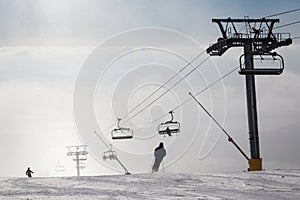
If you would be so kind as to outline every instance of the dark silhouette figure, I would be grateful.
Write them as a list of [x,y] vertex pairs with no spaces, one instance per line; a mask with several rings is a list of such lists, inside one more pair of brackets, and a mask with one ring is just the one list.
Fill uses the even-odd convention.
[[30,170],[32,169],[29,168],[29,166],[25,174],[29,177],[32,177],[32,175],[34,172]]
[[166,130],[167,135],[170,136],[171,136],[171,129],[170,131],[169,127],[167,127]]
[[165,156],[166,156],[166,149],[165,151],[163,142],[160,142],[159,146],[155,148],[154,153],[155,159],[154,163],[152,167],[152,173],[155,172],[157,172],[159,168],[160,164]]

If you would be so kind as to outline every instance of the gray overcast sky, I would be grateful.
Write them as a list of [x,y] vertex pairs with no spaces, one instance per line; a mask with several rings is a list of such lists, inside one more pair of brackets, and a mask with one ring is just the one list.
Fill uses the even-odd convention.
[[[82,1],[78,0],[68,1],[33,1],[8,1],[0,0],[0,89],[1,101],[0,150],[3,162],[1,167],[0,176],[23,176],[26,168],[30,165],[38,176],[75,174],[74,164],[71,158],[67,158],[65,146],[84,143],[90,146],[94,157],[88,157],[87,168],[83,170],[83,175],[116,173],[108,167],[119,168],[113,163],[104,164],[99,156],[106,150],[105,146],[95,138],[94,133],[78,133],[74,119],[73,98],[76,81],[83,67],[92,60],[97,68],[92,68],[97,75],[108,66],[100,64],[112,64],[102,74],[102,78],[95,89],[95,112],[100,128],[105,129],[114,122],[115,117],[126,114],[127,110],[134,106],[153,91],[183,65],[221,36],[217,25],[210,22],[212,18],[242,17],[258,18],[300,7],[300,1],[240,1],[236,0],[224,1],[182,1],[178,0],[132,1],[111,0],[103,1]],[[156,136],[148,140],[140,139],[122,142],[113,142],[121,158],[132,172],[146,172],[152,161],[152,150],[159,141],[164,141],[167,145],[168,155],[165,161],[169,171],[180,172],[237,171],[247,169],[247,163],[228,142],[218,129],[194,103],[191,102],[177,111],[175,117],[182,122],[182,133],[173,139]],[[300,85],[300,71],[298,67],[299,40],[295,40],[292,46],[279,48],[278,53],[284,56],[286,69],[282,75],[276,76],[257,77],[257,93],[261,150],[264,168],[299,168],[300,161],[298,144],[300,140],[299,132],[300,112],[298,108]],[[224,125],[246,152],[249,153],[245,99],[245,85],[243,77],[235,73],[199,97]],[[241,49],[231,49],[219,58],[212,57],[202,69],[173,90],[166,98],[150,107],[147,113],[142,114],[126,125],[132,125],[137,129],[144,124],[167,112],[171,107],[185,100],[189,91],[199,91],[208,84],[219,78],[219,74],[224,74],[238,65],[238,59],[241,54]],[[136,42],[142,47],[162,47],[132,52],[111,62],[119,56],[118,52],[129,50]],[[279,16],[281,24],[298,21],[300,16],[299,12]],[[282,32],[290,32],[292,37],[300,36],[300,28],[298,24],[275,30]],[[138,137],[149,136],[154,132],[159,121],[137,133]],[[146,28],[144,32],[122,33],[134,29],[141,29],[146,27],[157,27],[158,33]],[[54,170],[59,165],[65,165],[66,172],[61,172]],[[91,78],[99,78],[90,71]],[[82,109],[88,109],[89,105],[82,105]],[[112,142],[106,133],[106,141]],[[96,127],[89,127],[92,131]]]

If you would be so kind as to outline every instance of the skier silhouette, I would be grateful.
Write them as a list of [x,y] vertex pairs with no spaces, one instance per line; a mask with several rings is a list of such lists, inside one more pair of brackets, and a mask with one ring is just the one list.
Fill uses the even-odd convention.
[[171,136],[171,129],[170,131],[169,127],[167,127],[166,130],[167,135],[170,136]]
[[155,148],[154,153],[155,159],[154,163],[152,167],[152,173],[155,172],[157,172],[159,168],[160,164],[165,156],[166,156],[166,149],[165,151],[163,142],[160,142],[159,146]]
[[32,175],[34,172],[30,170],[32,169],[29,168],[29,166],[25,174],[29,177],[32,177]]

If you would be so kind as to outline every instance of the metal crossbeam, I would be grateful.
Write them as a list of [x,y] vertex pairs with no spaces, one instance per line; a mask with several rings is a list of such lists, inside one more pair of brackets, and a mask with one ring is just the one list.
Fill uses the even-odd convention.
[[[207,53],[214,56],[216,55],[221,56],[225,51],[231,47],[243,47],[247,43],[252,42],[253,52],[260,52],[262,53],[269,52],[277,48],[282,46],[286,46],[291,45],[292,41],[289,33],[273,33],[274,24],[279,22],[279,19],[264,19],[266,18],[258,19],[234,19],[228,18],[226,19],[212,19],[212,22],[217,23],[222,33],[222,37],[217,39],[219,40],[215,43],[210,45],[207,49]],[[242,30],[245,26],[246,28],[244,32],[238,31],[238,27],[236,23],[243,25]]]

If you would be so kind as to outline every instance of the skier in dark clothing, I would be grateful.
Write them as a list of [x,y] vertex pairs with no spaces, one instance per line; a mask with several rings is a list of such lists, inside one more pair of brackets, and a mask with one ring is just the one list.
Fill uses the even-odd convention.
[[29,166],[25,174],[29,177],[32,177],[32,175],[34,172],[30,170],[32,169],[29,168]]
[[152,167],[152,173],[155,172],[157,172],[159,168],[160,164],[165,156],[166,156],[166,149],[165,151],[163,142],[161,142],[158,147],[155,148],[154,153],[155,159],[154,163]]

